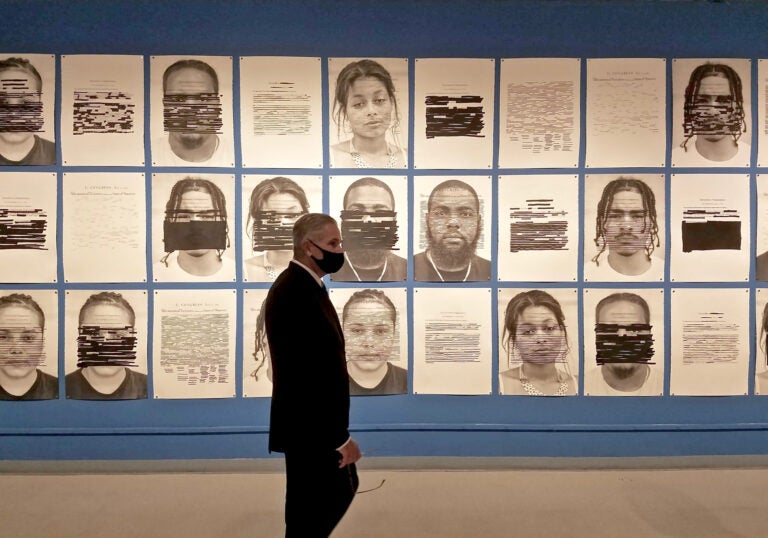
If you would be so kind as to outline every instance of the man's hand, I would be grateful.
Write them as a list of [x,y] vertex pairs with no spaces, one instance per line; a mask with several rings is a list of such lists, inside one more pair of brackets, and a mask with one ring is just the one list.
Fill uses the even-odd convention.
[[341,460],[339,464],[339,469],[351,464],[356,462],[363,456],[358,445],[353,438],[350,439],[342,448],[338,450],[342,456]]

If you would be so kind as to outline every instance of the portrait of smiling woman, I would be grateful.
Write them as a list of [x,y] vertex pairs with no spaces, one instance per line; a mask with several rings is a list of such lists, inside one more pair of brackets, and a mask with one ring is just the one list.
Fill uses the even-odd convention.
[[[404,168],[407,164],[407,149],[400,144],[400,127],[408,124],[404,116],[408,108],[407,94],[396,91],[394,79],[389,70],[376,60],[362,59],[348,63],[339,71],[333,89],[332,118],[337,128],[337,138],[339,142],[330,147],[331,166],[335,168]],[[397,62],[397,67],[403,70],[403,75],[407,75],[407,62],[403,60],[391,60],[388,64]],[[329,64],[329,73],[333,74],[335,65],[342,63],[343,59],[333,59]],[[407,132],[402,138],[407,141]],[[407,79],[404,84],[407,89]]]
[[501,351],[509,369],[500,372],[500,390],[503,395],[558,396],[574,395],[578,392],[576,379],[570,374],[567,357],[569,350],[565,317],[560,303],[550,294],[541,290],[531,290],[517,294],[508,302],[503,319],[502,342]]

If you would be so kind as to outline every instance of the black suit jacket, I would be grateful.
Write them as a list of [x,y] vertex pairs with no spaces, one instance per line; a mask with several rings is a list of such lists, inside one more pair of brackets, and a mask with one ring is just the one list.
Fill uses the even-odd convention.
[[349,438],[349,384],[346,366],[344,338],[337,314],[325,291],[305,269],[291,262],[274,282],[266,298],[265,325],[272,363],[273,387],[270,422],[269,450],[278,452],[306,450],[335,450]]

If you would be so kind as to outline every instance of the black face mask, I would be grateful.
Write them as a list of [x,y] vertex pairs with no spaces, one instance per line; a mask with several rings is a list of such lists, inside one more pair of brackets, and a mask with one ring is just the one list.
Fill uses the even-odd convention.
[[203,221],[173,222],[165,220],[164,225],[164,236],[165,252],[171,252],[179,250],[189,250],[208,249],[223,250],[227,249],[226,230],[226,221]]
[[311,259],[316,263],[321,270],[328,274],[336,273],[343,265],[345,260],[343,252],[339,253],[329,251],[322,248],[312,241],[309,241],[324,254],[322,260],[310,255]]

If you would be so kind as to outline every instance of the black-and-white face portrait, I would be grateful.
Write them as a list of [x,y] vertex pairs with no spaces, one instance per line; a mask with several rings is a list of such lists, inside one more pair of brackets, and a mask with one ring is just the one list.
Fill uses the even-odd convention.
[[54,72],[55,60],[52,55],[25,54],[21,55],[0,55],[0,165],[56,165],[56,148],[54,138],[54,121],[55,76]]
[[147,364],[146,355],[147,299],[146,292],[141,290],[102,291],[69,290],[66,297],[66,335],[74,340],[67,348],[66,360],[67,366],[66,386],[67,398],[93,400],[126,399],[139,399],[147,397]]
[[584,276],[586,281],[662,281],[664,277],[664,239],[665,194],[663,174],[617,175],[586,175],[585,188],[585,209],[584,213],[585,233],[588,238],[584,243]]
[[578,296],[575,289],[538,289],[526,290],[505,288],[498,290],[499,378],[499,391],[503,395],[558,396],[576,395],[578,391],[578,355],[577,306]]
[[234,177],[229,175],[205,175],[154,174],[153,179],[153,260],[153,274],[155,281],[231,281],[235,279],[234,246],[232,242],[234,234],[230,229],[230,215],[234,215]]
[[407,263],[404,255],[407,251],[407,238],[401,235],[400,222],[407,222],[407,187],[406,178],[402,176],[372,177],[346,176],[332,176],[330,180],[331,214],[338,219],[344,242],[345,263],[341,270],[330,277],[335,281],[375,282],[380,281],[401,281],[406,279]]
[[152,163],[159,166],[210,166],[229,167],[234,166],[232,111],[232,57],[195,57],[153,56],[151,65],[152,83]]
[[37,400],[54,399],[58,397],[57,335],[58,331],[57,296],[55,291],[45,290],[5,290],[0,293],[0,400]]
[[756,314],[755,333],[756,344],[755,348],[756,352],[755,371],[755,394],[768,395],[768,294],[765,289],[757,289],[755,310]]
[[751,139],[749,121],[751,112],[750,93],[750,61],[745,59],[675,59],[673,65],[673,132],[672,165],[676,167],[697,166],[720,166],[743,167],[749,166]]
[[490,279],[490,248],[484,236],[484,224],[490,221],[490,207],[483,202],[490,199],[490,178],[464,177],[458,178],[421,177],[416,182],[416,196],[422,216],[414,232],[417,245],[426,249],[414,256],[414,279],[420,281],[482,281]]
[[243,234],[241,238],[244,250],[243,277],[245,281],[271,282],[286,268],[293,255],[293,240],[292,233],[293,225],[300,216],[311,211],[319,211],[322,207],[322,178],[318,176],[289,176],[244,175],[242,182],[243,187],[242,198]]
[[406,319],[406,294],[403,288],[371,289],[346,289],[332,289],[331,298],[339,313],[346,344],[347,366],[350,377],[350,394],[355,395],[369,395],[402,394],[407,393],[407,354],[404,350],[404,336],[407,329]]
[[664,338],[663,315],[663,289],[626,289],[616,290],[590,289],[584,291],[584,332],[585,366],[585,394],[595,396],[647,396],[660,395],[663,391],[663,360]]
[[403,168],[407,166],[408,114],[408,61],[403,58],[373,59],[329,58],[331,129],[330,165],[335,168]]
[[245,289],[243,297],[243,352],[242,365],[243,397],[269,397],[272,393],[272,373],[269,348],[265,328],[264,302],[268,289]]

